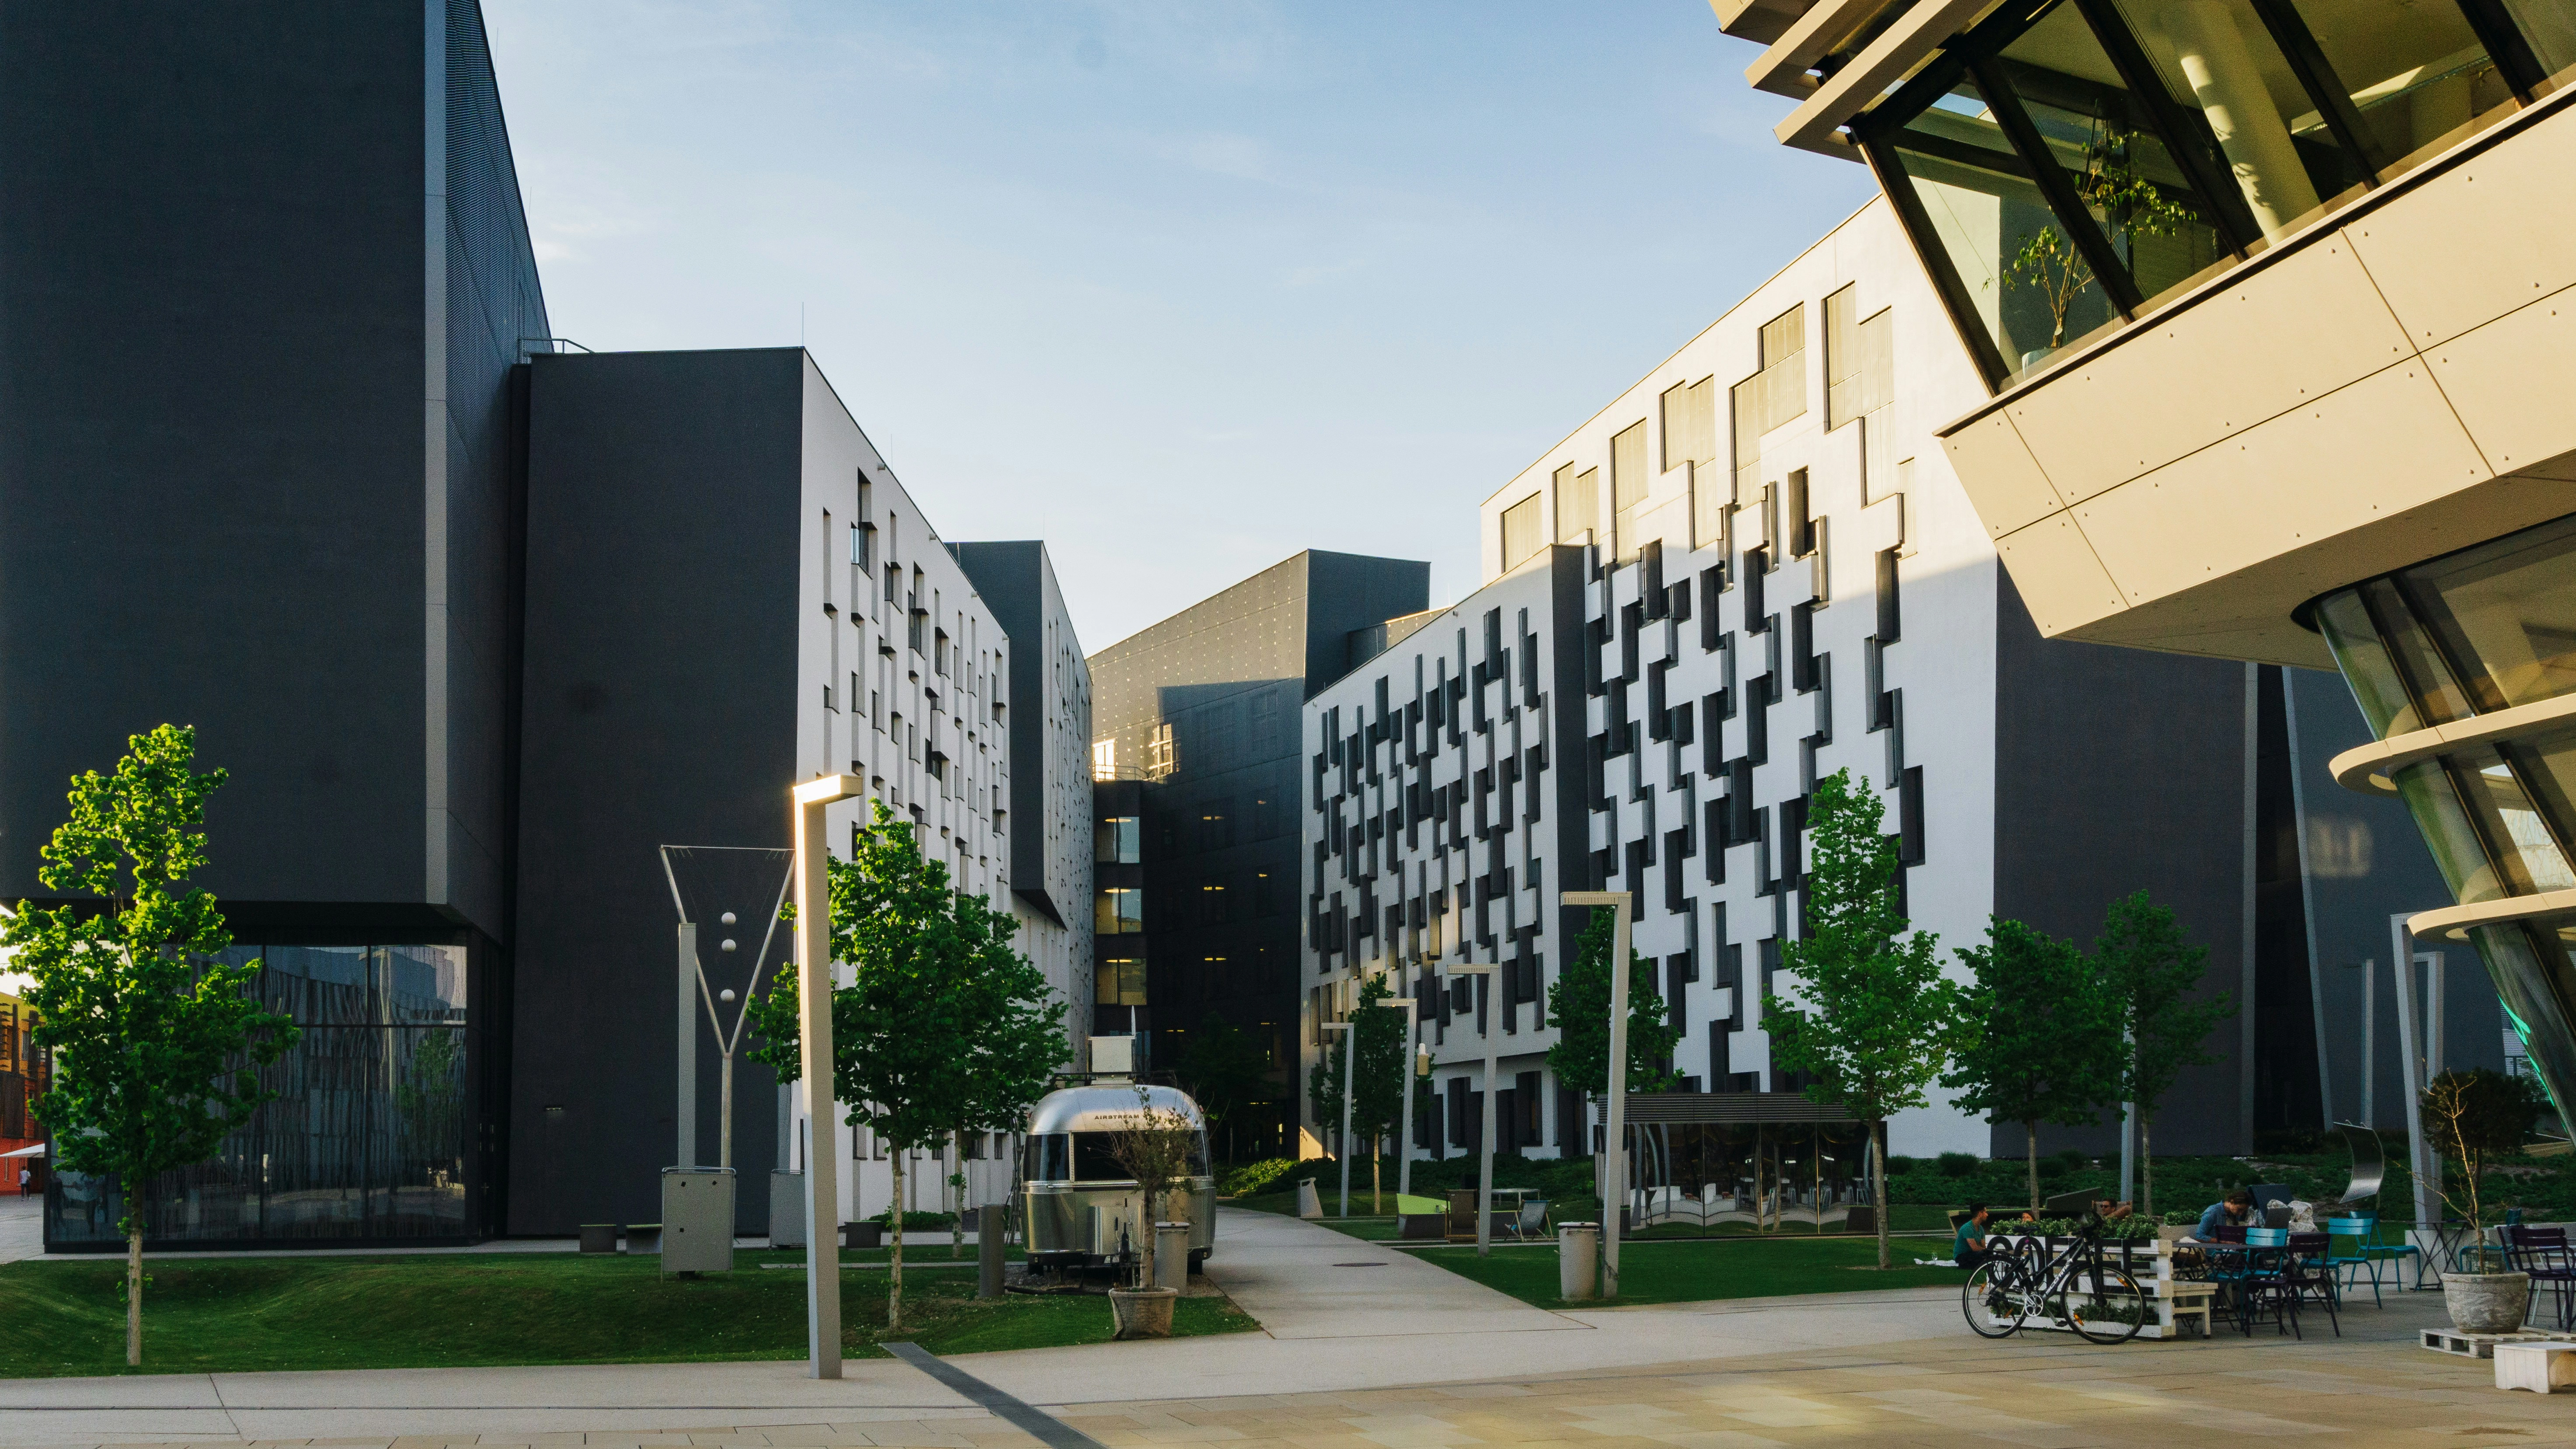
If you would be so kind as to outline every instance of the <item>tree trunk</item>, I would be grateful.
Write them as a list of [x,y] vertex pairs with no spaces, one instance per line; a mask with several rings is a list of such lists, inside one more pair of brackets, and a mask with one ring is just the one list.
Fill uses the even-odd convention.
[[2138,1137],[2137,1162],[2139,1173],[2139,1202],[2137,1210],[2151,1222],[2155,1222],[2152,1193],[2152,1156],[2149,1150],[2150,1120],[2146,1114],[2140,1113],[2137,1122]]
[[127,1325],[126,1356],[129,1367],[140,1367],[142,1360],[143,1232],[138,1218],[128,1237],[127,1290]]
[[1872,1177],[1877,1236],[1877,1266],[1881,1271],[1891,1267],[1891,1241],[1885,1168],[1884,1120],[1869,1126],[1872,1159]]
[[967,1192],[964,1180],[967,1176],[961,1130],[952,1130],[952,1158],[955,1196],[952,1217],[952,1259],[962,1259],[962,1238]]
[[1371,1182],[1372,1215],[1382,1214],[1382,1165],[1383,1137],[1373,1135],[1371,1139],[1373,1148]]
[[904,1149],[899,1149],[890,1154],[892,1165],[892,1205],[889,1210],[892,1226],[888,1306],[888,1332],[899,1330],[902,1292],[904,1201],[905,1195]]
[[2037,1165],[2036,1130],[2035,1122],[2026,1121],[2026,1157],[2029,1198],[2029,1209],[2035,1216],[2041,1211],[2041,1201],[2039,1193],[2039,1178]]

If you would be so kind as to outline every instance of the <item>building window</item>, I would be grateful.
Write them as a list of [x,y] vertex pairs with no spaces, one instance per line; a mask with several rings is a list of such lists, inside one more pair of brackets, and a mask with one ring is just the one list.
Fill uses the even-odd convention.
[[1612,501],[1614,516],[1614,539],[1619,563],[1635,559],[1642,541],[1635,519],[1650,495],[1650,481],[1647,475],[1646,422],[1641,419],[1611,438]]
[[1804,311],[1801,303],[1760,328],[1757,373],[1729,390],[1734,439],[1733,499],[1740,502],[1757,479],[1761,436],[1806,412]]
[[1856,286],[1848,285],[1825,299],[1826,324],[1827,426],[1829,430],[1857,420],[1862,428],[1862,493],[1866,504],[1894,492],[1893,365],[1892,310],[1884,307],[1865,318],[1859,316]]
[[1539,551],[1544,541],[1541,525],[1541,497],[1533,494],[1503,511],[1501,518],[1502,569],[1507,572],[1517,567]]
[[1095,862],[1099,864],[1135,865],[1141,863],[1141,818],[1136,816],[1122,816],[1099,819],[1095,824]]
[[1112,887],[1102,889],[1096,897],[1095,930],[1097,934],[1137,934],[1143,931],[1141,889]]
[[1176,768],[1173,728],[1172,722],[1165,721],[1154,724],[1148,736],[1146,770],[1147,778],[1159,780],[1168,778]]
[[1724,542],[1728,493],[1714,472],[1717,450],[1713,376],[1692,384],[1678,384],[1661,394],[1662,470],[1668,473],[1687,465],[1691,468],[1692,548],[1716,547]]
[[1148,1006],[1146,961],[1141,951],[1125,951],[1118,955],[1102,958],[1095,972],[1095,1004],[1111,1006]]
[[1570,463],[1556,469],[1553,475],[1557,542],[1570,544],[1589,542],[1598,524],[1598,469],[1577,470],[1576,465]]
[[1092,757],[1092,778],[1097,782],[1113,781],[1118,778],[1116,760],[1116,742],[1114,738],[1103,738],[1093,742],[1091,749]]

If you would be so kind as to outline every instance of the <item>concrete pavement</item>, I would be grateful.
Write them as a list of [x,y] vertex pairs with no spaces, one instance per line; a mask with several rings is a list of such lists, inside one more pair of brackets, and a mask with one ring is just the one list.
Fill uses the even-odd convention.
[[[1813,1444],[2025,1446],[2163,1443],[2208,1432],[2336,1436],[2370,1444],[2448,1444],[2470,1429],[2519,1444],[2576,1443],[2576,1422],[2561,1401],[2495,1394],[2488,1364],[2439,1357],[2407,1345],[2413,1327],[2442,1320],[2438,1294],[2390,1295],[2388,1310],[2349,1310],[2343,1339],[2240,1339],[2103,1349],[2044,1333],[1992,1345],[1967,1334],[1953,1292],[1932,1290],[1550,1314],[1312,1223],[1222,1210],[1213,1273],[1250,1312],[1285,1331],[961,1356],[953,1365],[1116,1448],[1225,1442],[1229,1449],[1440,1449],[1483,1444],[1600,1445],[1605,1438],[1694,1449],[1775,1449]],[[454,1444],[918,1445],[926,1449],[1039,1449],[1028,1435],[905,1363],[863,1359],[838,1383],[808,1381],[797,1362],[189,1376],[0,1382],[0,1446],[297,1441],[408,1449]]]
[[42,1252],[41,1218],[42,1198],[12,1194],[0,1197],[0,1263],[40,1256]]

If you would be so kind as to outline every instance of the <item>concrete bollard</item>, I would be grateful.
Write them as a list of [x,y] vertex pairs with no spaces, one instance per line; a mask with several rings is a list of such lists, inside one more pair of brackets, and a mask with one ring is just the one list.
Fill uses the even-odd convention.
[[978,1281],[978,1298],[1000,1298],[1004,1294],[1005,1248],[1008,1208],[1001,1205],[989,1205],[980,1210],[978,1233],[979,1272]]
[[1566,1223],[1560,1225],[1558,1239],[1560,1262],[1560,1298],[1569,1301],[1593,1300],[1598,1295],[1598,1263],[1600,1247],[1600,1225],[1592,1223]]
[[1311,1178],[1299,1182],[1297,1188],[1297,1212],[1301,1219],[1321,1219],[1324,1214],[1318,1191]]

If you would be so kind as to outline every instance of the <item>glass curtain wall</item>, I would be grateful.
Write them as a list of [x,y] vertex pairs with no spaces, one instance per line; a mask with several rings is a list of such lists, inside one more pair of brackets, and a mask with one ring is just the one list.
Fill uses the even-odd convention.
[[2576,58],[2576,5],[2557,0],[2064,0],[2002,9],[1958,40],[1852,126],[1932,271],[1948,309],[1998,387],[2072,342],[2132,319],[2164,297],[2279,240],[2323,210],[2390,179],[2514,110]]
[[[299,1024],[301,1042],[260,1074],[263,1085],[278,1094],[203,1163],[167,1175],[153,1186],[145,1211],[147,1239],[208,1242],[281,1240],[370,1241],[467,1237],[469,1231],[464,1163],[470,1107],[467,1049],[468,951],[463,945],[233,946],[226,960],[265,960],[257,988],[264,1004]],[[122,1193],[115,1181],[63,1173],[48,1191],[46,1233],[50,1243],[119,1242]]]
[[[2369,723],[2384,741],[2576,696],[2576,517],[2539,526],[2327,595],[2301,612],[2323,634]],[[2576,715],[2544,711],[2526,727],[2495,737],[2447,745],[2388,772],[2458,900],[2466,905],[2576,890]],[[2563,1106],[2576,1086],[2576,919],[2537,915],[2468,931],[2542,1080]]]

